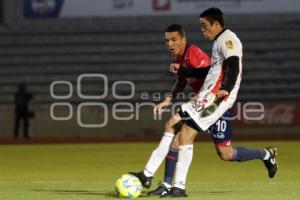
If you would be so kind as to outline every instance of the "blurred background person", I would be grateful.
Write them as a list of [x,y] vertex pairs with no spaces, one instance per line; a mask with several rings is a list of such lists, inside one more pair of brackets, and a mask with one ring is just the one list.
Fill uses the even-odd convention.
[[26,84],[20,84],[17,91],[14,95],[15,111],[15,115],[14,134],[14,138],[17,139],[19,138],[19,129],[22,122],[23,126],[23,134],[24,138],[29,139],[30,137],[28,133],[28,132],[30,125],[30,117],[33,117],[33,113],[29,110],[29,104],[33,97],[32,93],[28,92],[26,88]]

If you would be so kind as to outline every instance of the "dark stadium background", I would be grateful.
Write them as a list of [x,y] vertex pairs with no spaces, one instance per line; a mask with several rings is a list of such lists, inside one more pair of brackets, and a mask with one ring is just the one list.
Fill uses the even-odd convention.
[[[197,44],[210,55],[211,45],[203,39],[197,19],[199,14],[187,15],[119,16],[105,17],[89,16],[79,17],[59,17],[59,11],[66,1],[54,0],[41,1],[29,0],[2,0],[1,5],[0,46],[0,142],[16,142],[13,138],[14,110],[14,95],[20,83],[25,83],[34,97],[30,105],[31,109],[35,114],[30,120],[31,124],[30,129],[31,141],[100,141],[145,140],[156,139],[160,137],[167,114],[160,120],[154,120],[150,106],[139,107],[142,102],[157,103],[162,96],[169,91],[175,79],[168,71],[168,65],[171,59],[164,45],[164,33],[166,26],[172,23],[180,23],[186,28],[189,41]],[[234,122],[234,133],[236,138],[256,139],[290,139],[299,138],[300,114],[299,100],[300,96],[300,43],[298,39],[300,32],[299,11],[274,12],[265,10],[268,12],[253,13],[249,12],[234,14],[225,14],[227,27],[235,31],[242,40],[244,47],[244,60],[243,79],[238,101],[241,108],[246,103],[256,102],[263,103],[265,110],[262,120],[247,121],[242,117]],[[78,95],[77,80],[80,75],[87,74],[101,74],[107,77],[107,90],[104,87],[104,79],[97,77],[82,78],[81,95],[100,95],[106,93],[103,98],[83,99]],[[119,102],[126,102],[127,104],[117,108],[134,109],[125,113],[116,113],[121,117],[127,117],[132,120],[114,120],[112,107]],[[54,85],[55,95],[71,95],[64,99],[55,99],[50,93],[51,84],[56,81],[66,81],[72,85],[73,91],[69,92],[69,86],[64,83]],[[111,1],[112,7],[118,11],[136,3],[131,0]],[[60,121],[51,119],[51,104],[55,116],[69,119]],[[231,1],[232,5],[239,6],[244,1]],[[123,100],[115,98],[116,94],[130,98]],[[169,7],[166,3],[166,7],[156,8],[161,12]],[[89,126],[98,125],[104,124],[103,127],[95,128]],[[88,126],[80,127],[78,120]],[[107,105],[107,113],[104,112],[103,104]],[[81,113],[77,116],[79,104]],[[220,6],[227,3],[219,1]],[[96,103],[87,106],[87,102]],[[70,106],[73,110],[72,117],[70,111]],[[134,84],[134,89],[130,83]]]
[[[210,140],[208,134],[200,134],[194,146],[194,156],[187,182],[187,192],[190,200],[230,200],[234,199],[249,200],[299,200],[300,176],[300,103],[300,3],[295,0],[162,0],[0,0],[0,200],[94,200],[117,199],[114,187],[116,180],[123,174],[133,171],[141,171],[163,133],[164,123],[170,116],[170,112],[165,113],[161,119],[153,119],[152,106],[159,102],[165,93],[170,91],[176,78],[167,71],[171,58],[165,46],[164,36],[165,28],[172,23],[182,24],[186,29],[189,42],[195,43],[210,55],[212,45],[203,39],[198,21],[198,17],[201,11],[211,6],[218,6],[224,11],[226,26],[237,34],[244,46],[243,69],[243,77],[235,109],[233,145],[258,149],[274,146],[279,151],[276,159],[279,164],[278,172],[275,178],[269,179],[263,162],[257,161],[244,163],[224,162],[217,157],[213,143]],[[15,105],[14,96],[21,84],[26,84],[28,92],[34,94],[29,106],[31,113],[29,134],[31,139],[23,139],[21,129],[19,139],[14,138]],[[163,165],[153,179],[152,190],[162,179]],[[188,98],[188,90],[176,103],[185,102]]]

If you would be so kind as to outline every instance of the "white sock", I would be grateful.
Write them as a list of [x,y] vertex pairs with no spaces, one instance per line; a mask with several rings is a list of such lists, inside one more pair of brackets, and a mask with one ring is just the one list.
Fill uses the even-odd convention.
[[163,184],[167,189],[171,189],[172,187],[173,186],[168,183],[164,182]]
[[185,189],[185,186],[187,174],[192,160],[193,154],[193,146],[192,144],[190,145],[185,145],[179,146],[178,163],[177,161],[175,176],[175,182],[174,187],[180,188],[181,189]]
[[265,150],[266,154],[266,156],[262,159],[264,160],[268,160],[269,159],[271,155],[270,155],[269,151]]
[[158,146],[153,152],[145,167],[144,172],[145,176],[149,177],[153,177],[155,173],[161,164],[163,162],[169,151],[171,143],[172,143],[174,136],[174,134],[172,133],[165,132],[164,135],[161,140],[159,145]]

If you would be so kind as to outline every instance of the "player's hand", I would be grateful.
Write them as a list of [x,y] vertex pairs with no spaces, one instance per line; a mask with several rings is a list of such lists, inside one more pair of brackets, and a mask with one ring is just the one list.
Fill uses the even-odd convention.
[[164,101],[161,102],[155,106],[153,111],[156,116],[156,114],[161,115],[163,113],[167,106],[169,106],[171,103],[171,99],[170,97],[166,97]]
[[178,71],[180,66],[178,63],[171,63],[169,67],[170,72],[176,74],[177,74]]
[[224,90],[219,90],[219,92],[218,90],[216,94],[215,94],[217,98],[222,99],[220,98],[224,98],[224,97],[229,95],[228,91]]

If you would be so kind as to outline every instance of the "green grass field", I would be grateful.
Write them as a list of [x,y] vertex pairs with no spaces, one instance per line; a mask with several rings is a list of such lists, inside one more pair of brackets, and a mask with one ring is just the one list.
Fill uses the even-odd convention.
[[[39,145],[0,145],[0,200],[88,200],[117,199],[114,193],[114,182],[120,175],[129,171],[137,171],[143,168],[150,154],[157,144],[153,143],[122,143],[118,144],[61,144]],[[259,148],[268,145],[275,145],[278,149],[279,172],[274,179],[269,179],[266,171],[261,161],[254,161],[241,163],[221,161],[216,155],[213,145],[209,143],[199,143],[195,145],[194,157],[187,183],[188,199],[219,200],[300,200],[300,141],[298,142],[240,142],[235,145]],[[163,168],[161,168],[154,179],[152,188],[154,188],[162,176]],[[157,198],[139,197],[143,199],[159,199]]]

